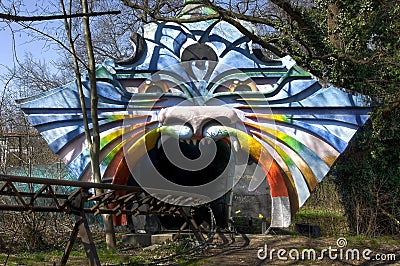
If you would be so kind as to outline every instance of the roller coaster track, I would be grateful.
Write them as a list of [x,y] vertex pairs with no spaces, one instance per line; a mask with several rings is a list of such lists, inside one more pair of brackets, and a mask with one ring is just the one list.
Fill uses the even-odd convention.
[[[7,197],[7,204],[0,204],[0,210],[7,211],[32,212],[63,212],[68,214],[72,214],[78,217],[77,221],[71,234],[70,240],[65,249],[60,265],[66,265],[70,253],[73,245],[79,234],[82,241],[90,265],[101,265],[94,245],[86,218],[86,214],[92,214],[96,215],[100,214],[131,215],[166,215],[179,216],[184,218],[186,226],[190,226],[198,240],[205,241],[199,230],[197,224],[187,211],[183,207],[165,203],[145,193],[142,188],[134,186],[124,186],[120,185],[77,181],[5,175],[0,175],[0,197]],[[59,193],[60,187],[69,188],[70,193]],[[93,193],[95,189],[100,189],[104,192],[96,195]]]

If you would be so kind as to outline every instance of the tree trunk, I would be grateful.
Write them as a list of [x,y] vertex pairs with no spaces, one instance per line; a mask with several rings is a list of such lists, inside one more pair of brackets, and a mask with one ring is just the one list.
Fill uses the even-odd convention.
[[[98,119],[98,98],[96,82],[95,61],[92,43],[88,16],[83,16],[83,20],[84,32],[86,47],[88,56],[88,67],[89,79],[91,95],[91,108],[92,128],[92,144],[90,148],[90,152],[92,169],[92,173],[93,181],[97,183],[101,183],[101,177],[99,157],[100,153],[100,133]],[[104,214],[102,215],[106,237],[107,248],[114,248],[116,245],[115,233],[112,221],[111,215]],[[87,0],[82,0],[83,13],[88,13],[88,5]],[[100,194],[104,192],[100,190],[96,190],[96,194]]]
[[[71,55],[73,56],[74,68],[80,97],[85,133],[91,160],[93,182],[101,183],[101,177],[99,165],[100,143],[100,139],[98,119],[98,100],[95,70],[95,62],[92,45],[88,17],[84,17],[83,20],[85,35],[85,39],[88,56],[88,65],[87,67],[89,75],[91,95],[91,105],[90,107],[93,127],[92,132],[90,131],[87,113],[87,109],[85,104],[79,67],[77,54],[75,48],[70,25],[65,17],[64,21],[64,25],[67,32]],[[115,233],[111,217],[110,215],[102,215],[106,236],[107,248],[114,248],[116,245]],[[83,10],[88,10],[87,0],[82,0]],[[66,11],[63,0],[60,1],[64,16],[66,15]],[[97,195],[103,193],[103,192],[100,188],[95,191]]]
[[344,45],[342,40],[340,36],[339,28],[337,19],[339,14],[339,9],[336,3],[330,3],[328,4],[327,23],[328,29],[329,39],[333,46],[339,50],[343,50],[344,49]]

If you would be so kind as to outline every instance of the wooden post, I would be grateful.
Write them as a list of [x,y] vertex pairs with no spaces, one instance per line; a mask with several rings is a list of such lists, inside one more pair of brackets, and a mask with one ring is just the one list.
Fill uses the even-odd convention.
[[180,231],[184,229],[187,225],[192,229],[195,236],[199,242],[203,242],[204,243],[206,241],[199,227],[191,214],[187,214],[183,208],[181,207],[179,210],[180,215],[185,219],[185,223],[184,224],[181,228]]
[[101,266],[100,262],[94,242],[85,216],[81,217],[82,221],[79,226],[79,235],[81,239],[88,259],[89,265],[94,266]]
[[78,221],[75,224],[72,232],[70,238],[69,242],[66,247],[60,265],[65,266],[68,260],[70,253],[78,235],[81,239],[86,255],[88,259],[88,265],[93,266],[101,266],[100,261],[97,252],[88,224],[84,210],[84,204],[87,198],[88,193],[84,190],[81,190],[81,193],[77,194],[75,198],[71,202],[71,213],[79,217]]
[[78,235],[79,231],[79,227],[82,222],[82,221],[80,218],[75,224],[72,232],[68,243],[64,251],[64,253],[60,264],[61,266],[65,266],[68,260],[70,253]]

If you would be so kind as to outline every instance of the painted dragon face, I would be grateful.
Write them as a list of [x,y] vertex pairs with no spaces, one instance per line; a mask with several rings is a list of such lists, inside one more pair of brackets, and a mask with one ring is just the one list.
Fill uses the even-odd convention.
[[[302,206],[312,191],[328,172],[336,159],[344,150],[357,129],[367,121],[370,108],[365,105],[365,97],[352,95],[332,86],[324,88],[311,75],[300,68],[288,57],[277,60],[268,60],[252,51],[250,40],[230,24],[219,20],[207,20],[194,23],[151,23],[145,26],[141,35],[136,35],[136,54],[125,62],[106,62],[97,68],[98,106],[101,136],[100,166],[102,177],[118,184],[139,184],[155,197],[173,204],[187,205],[200,204],[217,199],[233,188],[243,174],[252,176],[246,189],[253,192],[262,184],[267,184],[271,198],[271,225],[276,228],[290,225],[290,216]],[[37,96],[20,101],[21,108],[49,144],[50,148],[61,157],[79,180],[90,180],[91,176],[89,153],[85,139],[78,90],[75,82]],[[84,81],[84,97],[89,107],[90,99],[88,82]],[[248,163],[256,162],[249,175]]]
[[[212,60],[218,60],[214,51],[206,44],[194,44],[183,50],[182,62],[165,68],[138,82],[124,81],[134,93],[127,111],[130,117],[124,120],[123,135],[125,164],[121,165],[113,175],[116,183],[126,183],[126,177],[131,173],[138,184],[159,199],[173,204],[196,205],[212,201],[222,196],[234,186],[247,169],[248,161],[256,161],[260,167],[253,169],[250,189],[256,189],[265,179],[266,173],[274,170],[270,167],[277,167],[270,152],[275,153],[274,149],[268,151],[254,138],[248,134],[248,127],[260,132],[263,130],[258,121],[262,116],[266,118],[269,129],[275,130],[274,122],[267,100],[259,90],[269,84],[258,84],[244,72],[216,61],[207,60],[211,53]],[[250,103],[253,99],[265,105],[262,112],[255,116]],[[187,53],[194,53],[193,46],[203,59],[194,59],[184,60]],[[271,144],[275,143],[275,135],[271,133],[267,140]],[[137,131],[142,132],[141,138],[137,138]]]

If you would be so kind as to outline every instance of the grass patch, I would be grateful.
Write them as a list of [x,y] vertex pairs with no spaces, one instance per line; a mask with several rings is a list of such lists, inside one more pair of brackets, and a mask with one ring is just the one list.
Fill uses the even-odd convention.
[[295,215],[293,224],[296,223],[306,223],[312,225],[316,225],[320,227],[322,236],[329,236],[344,235],[348,234],[349,230],[346,218],[341,211],[327,210],[304,209],[300,209]]
[[400,238],[396,236],[387,236],[373,237],[375,238],[359,235],[357,236],[345,236],[345,237],[348,242],[348,246],[356,247],[360,248],[363,247],[367,247],[371,249],[377,250],[380,249],[384,249],[388,246],[400,246]]
[[237,230],[242,233],[251,234],[260,234],[261,232],[262,224],[262,220],[257,218],[244,217],[236,216],[237,217],[233,217],[234,224]]

